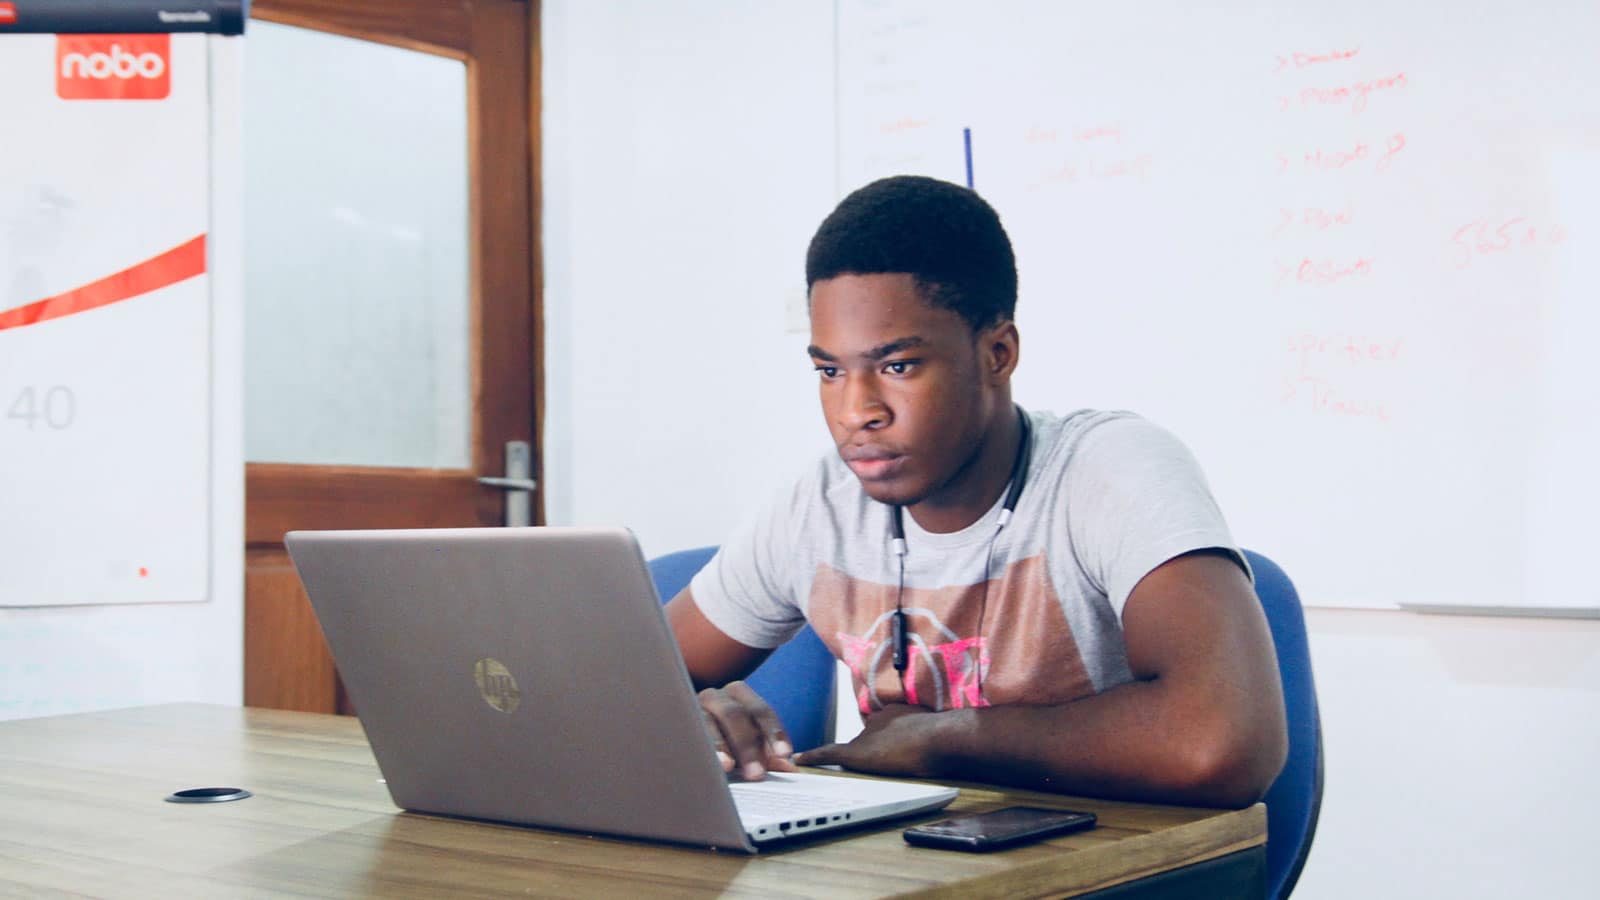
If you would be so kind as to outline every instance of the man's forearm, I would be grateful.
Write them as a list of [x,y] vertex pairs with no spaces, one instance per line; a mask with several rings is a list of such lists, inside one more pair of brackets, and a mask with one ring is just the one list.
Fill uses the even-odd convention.
[[1008,784],[1043,790],[1197,805],[1243,806],[1258,800],[1282,766],[1286,741],[1280,717],[1258,713],[1250,704],[1221,704],[1182,697],[1168,685],[1153,681],[1136,681],[1075,702],[1053,706],[1011,706],[963,709],[928,714],[919,730],[930,775]]

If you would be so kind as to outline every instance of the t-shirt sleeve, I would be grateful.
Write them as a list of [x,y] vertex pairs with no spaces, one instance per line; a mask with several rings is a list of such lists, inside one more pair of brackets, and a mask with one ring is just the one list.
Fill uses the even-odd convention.
[[1119,418],[1098,426],[1085,435],[1066,474],[1070,535],[1083,572],[1105,593],[1119,619],[1132,589],[1150,572],[1167,561],[1190,551],[1216,548],[1229,552],[1249,576],[1249,565],[1234,544],[1222,514],[1191,451],[1170,432],[1142,418]]
[[801,629],[806,621],[795,599],[795,568],[798,564],[796,539],[802,528],[804,480],[792,490],[773,500],[763,514],[741,528],[691,581],[690,590],[697,605],[710,622],[734,640],[753,648],[766,649],[781,645]]

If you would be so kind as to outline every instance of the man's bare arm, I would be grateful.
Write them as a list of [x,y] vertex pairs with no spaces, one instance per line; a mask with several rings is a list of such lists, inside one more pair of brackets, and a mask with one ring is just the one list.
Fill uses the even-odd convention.
[[772,651],[749,647],[728,636],[705,617],[687,587],[667,604],[664,613],[679,645],[705,717],[709,736],[726,771],[738,771],[745,779],[758,780],[770,769],[792,770],[792,744],[775,712],[741,680],[757,668]]
[[747,646],[731,638],[704,616],[688,588],[686,587],[664,606],[665,614],[681,652],[696,690],[722,686],[747,676],[759,666],[771,652]]
[[1196,552],[1169,561],[1147,575],[1131,593],[1122,617],[1133,682],[1082,700],[1054,706],[1009,706],[930,712],[919,707],[891,706],[868,717],[862,734],[848,744],[827,746],[795,757],[801,765],[835,764],[878,773],[977,780],[1055,791],[1197,805],[1244,806],[1260,798],[1280,770],[1287,751],[1287,732],[1275,655],[1265,617],[1244,573],[1226,555]]

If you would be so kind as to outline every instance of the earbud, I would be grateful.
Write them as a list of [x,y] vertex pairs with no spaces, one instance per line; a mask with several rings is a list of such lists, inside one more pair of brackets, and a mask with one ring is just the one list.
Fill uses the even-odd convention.
[[903,675],[908,663],[908,657],[906,619],[903,609],[897,608],[892,618],[893,664],[894,668]]

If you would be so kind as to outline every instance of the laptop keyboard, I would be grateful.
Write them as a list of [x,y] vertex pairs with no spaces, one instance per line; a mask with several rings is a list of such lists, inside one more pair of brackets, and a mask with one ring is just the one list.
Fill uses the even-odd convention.
[[744,784],[733,788],[733,794],[736,807],[742,816],[782,817],[792,813],[808,813],[840,806],[839,798],[823,795],[800,794],[790,790],[766,790],[754,785]]

